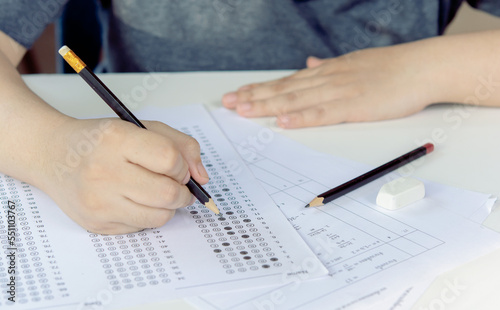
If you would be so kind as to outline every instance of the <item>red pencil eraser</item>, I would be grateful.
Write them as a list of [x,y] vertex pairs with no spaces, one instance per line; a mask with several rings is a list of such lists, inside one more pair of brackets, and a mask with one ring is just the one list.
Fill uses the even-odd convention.
[[426,154],[427,154],[433,151],[434,149],[434,145],[432,143],[428,143],[423,146],[426,148]]

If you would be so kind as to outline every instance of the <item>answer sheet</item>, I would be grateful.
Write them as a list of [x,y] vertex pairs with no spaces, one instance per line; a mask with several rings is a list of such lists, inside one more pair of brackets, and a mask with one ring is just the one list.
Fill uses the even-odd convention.
[[[99,235],[84,230],[65,215],[49,197],[34,187],[0,173],[0,237],[2,248],[0,259],[0,309],[115,309],[197,294],[290,283],[301,277],[312,278],[327,274],[327,270],[296,232],[252,174],[203,106],[195,105],[170,109],[150,110],[138,115],[141,119],[159,120],[196,138],[201,146],[201,156],[212,180],[205,186],[224,216],[219,217],[197,202],[189,207],[178,210],[174,218],[162,227],[123,235]],[[10,233],[15,234],[14,241]]]
[[[373,182],[322,207],[304,209],[305,204],[321,193],[373,168],[344,159],[316,152],[278,134],[267,128],[263,128],[222,108],[212,113],[219,124],[257,178],[264,186],[280,209],[329,270],[329,276],[314,280],[284,284],[274,289],[261,289],[229,294],[208,294],[187,300],[201,309],[267,309],[409,309],[433,280],[442,273],[492,251],[500,246],[498,234],[480,225],[489,212],[495,200],[486,195],[424,181],[426,188],[426,198],[397,211],[387,211],[375,205],[376,195],[382,185],[399,176],[396,172]],[[449,279],[450,284],[460,289],[459,279]],[[398,171],[404,174],[412,170],[404,167]],[[432,160],[432,152],[421,160]]]

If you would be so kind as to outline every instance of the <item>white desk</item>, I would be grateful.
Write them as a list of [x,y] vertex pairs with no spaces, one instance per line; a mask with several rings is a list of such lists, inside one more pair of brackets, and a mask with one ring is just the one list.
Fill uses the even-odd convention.
[[[324,127],[293,130],[283,130],[275,126],[273,118],[262,118],[255,121],[316,150],[376,166],[425,142],[433,141],[436,147],[432,160],[415,170],[415,176],[457,187],[500,196],[500,109],[490,108],[479,108],[451,105],[438,105],[429,108],[415,115],[402,119],[369,123],[345,124]],[[231,91],[246,83],[268,80],[287,75],[287,71],[268,72],[234,72],[158,74],[113,74],[102,76],[103,80],[119,98],[129,98],[129,108],[133,111],[145,105],[170,106],[192,103],[204,103],[211,108],[221,107],[220,98],[226,92]],[[500,305],[500,294],[496,293],[496,288],[500,287],[500,250],[439,277],[413,309],[498,309]],[[25,77],[26,82],[34,91],[60,111],[75,117],[86,117],[111,111],[78,75],[35,75]],[[180,300],[159,305],[152,305],[147,308],[193,309]],[[500,210],[495,210],[485,224],[500,231]],[[457,281],[462,288],[452,295],[449,286],[452,281]]]

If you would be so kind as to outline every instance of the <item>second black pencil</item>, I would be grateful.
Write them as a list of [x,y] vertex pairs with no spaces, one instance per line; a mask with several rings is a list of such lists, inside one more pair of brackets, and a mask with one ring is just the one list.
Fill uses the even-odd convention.
[[415,160],[433,151],[435,145],[428,143],[407,153],[389,162],[366,173],[349,181],[327,191],[319,195],[304,207],[306,208],[320,206],[332,201],[366,184]]

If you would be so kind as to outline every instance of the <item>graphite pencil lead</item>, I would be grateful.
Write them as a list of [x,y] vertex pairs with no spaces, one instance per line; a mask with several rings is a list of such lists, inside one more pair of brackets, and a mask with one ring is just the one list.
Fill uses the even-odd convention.
[[305,208],[320,206],[324,205],[323,204],[324,197],[317,197],[313,199],[310,203],[305,206]]

